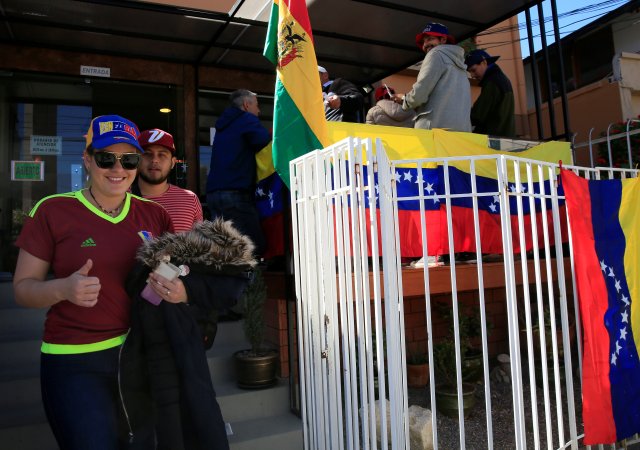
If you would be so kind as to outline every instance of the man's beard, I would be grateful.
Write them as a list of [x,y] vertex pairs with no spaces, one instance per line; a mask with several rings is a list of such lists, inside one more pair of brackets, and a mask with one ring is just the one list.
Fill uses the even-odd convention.
[[169,174],[160,178],[156,179],[152,179],[147,176],[141,172],[139,172],[138,175],[142,180],[149,184],[154,185],[158,185],[162,184],[166,182],[169,176]]

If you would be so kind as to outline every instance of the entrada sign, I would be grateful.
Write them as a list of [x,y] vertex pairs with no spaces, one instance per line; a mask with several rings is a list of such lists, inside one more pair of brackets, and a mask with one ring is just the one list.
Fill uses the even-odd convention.
[[86,76],[90,76],[105,77],[110,78],[110,67],[105,67],[87,66],[81,65],[80,70],[80,75]]

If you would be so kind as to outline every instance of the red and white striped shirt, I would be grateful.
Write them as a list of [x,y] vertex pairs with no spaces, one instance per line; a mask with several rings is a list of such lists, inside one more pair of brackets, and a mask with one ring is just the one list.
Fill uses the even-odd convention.
[[176,232],[185,231],[190,230],[195,223],[203,220],[203,213],[200,201],[196,194],[191,191],[169,184],[169,188],[160,196],[145,196],[145,198],[156,202],[163,206],[169,214],[171,218]]

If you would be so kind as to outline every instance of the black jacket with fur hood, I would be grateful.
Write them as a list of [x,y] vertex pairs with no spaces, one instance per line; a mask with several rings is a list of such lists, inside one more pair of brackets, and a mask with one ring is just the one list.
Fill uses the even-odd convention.
[[[139,262],[127,283],[127,288],[133,300],[130,332],[122,349],[120,370],[122,402],[134,440],[140,443],[157,441],[157,447],[151,444],[149,448],[185,449],[229,449],[225,427],[211,379],[206,356],[205,332],[202,325],[207,323],[214,311],[234,305],[241,296],[249,280],[249,271],[257,264],[252,255],[253,245],[250,239],[237,231],[230,222],[217,219],[196,224],[192,230],[183,233],[167,234],[147,242],[139,249],[137,257]],[[155,307],[140,296],[150,272],[168,256],[172,264],[189,266],[189,273],[181,278],[188,296],[188,303],[174,304],[164,301]]]

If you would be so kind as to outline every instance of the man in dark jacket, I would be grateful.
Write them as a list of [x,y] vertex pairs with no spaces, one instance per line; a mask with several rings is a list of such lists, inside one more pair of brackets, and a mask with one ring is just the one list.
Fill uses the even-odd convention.
[[256,247],[255,253],[258,257],[264,252],[265,243],[255,202],[256,166],[255,154],[271,142],[271,134],[260,122],[258,118],[260,112],[256,93],[243,89],[233,91],[230,96],[231,105],[224,110],[216,123],[209,174],[207,180],[207,202],[213,219],[219,217],[232,221],[237,229],[251,238]]
[[474,127],[474,133],[511,137],[515,136],[514,96],[512,86],[508,78],[495,63],[500,56],[490,56],[485,50],[474,50],[466,56],[465,63],[472,78],[480,80],[481,93],[471,109],[471,122]]
[[364,99],[362,93],[359,88],[349,81],[342,78],[330,79],[328,71],[323,66],[318,66],[319,74],[322,86],[325,106],[325,116],[328,121],[336,121],[362,123],[364,122],[364,110],[363,112]]

